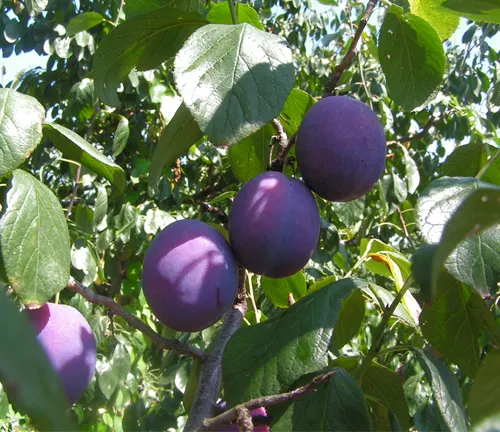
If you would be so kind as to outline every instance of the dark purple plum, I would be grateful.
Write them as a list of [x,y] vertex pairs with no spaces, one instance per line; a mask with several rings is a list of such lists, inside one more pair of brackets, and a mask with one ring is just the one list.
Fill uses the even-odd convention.
[[155,316],[168,327],[178,331],[193,332],[202,330],[217,322],[231,306],[237,294],[238,282],[238,273],[237,262],[229,245],[222,234],[214,228],[200,221],[194,220],[180,220],[166,227],[155,237],[146,254],[143,267],[142,280],[145,297]]
[[52,365],[59,376],[69,404],[73,404],[81,397],[88,387],[94,373],[96,364],[96,342],[92,331],[85,317],[76,309],[70,306],[59,304],[48,303],[37,309],[25,309],[25,312],[33,325],[39,342],[46,353]]
[[237,258],[243,266],[252,272],[272,278],[282,278],[290,276],[303,268],[310,258],[317,244],[320,227],[319,211],[313,195],[303,182],[277,172],[265,172],[247,182],[235,197],[229,217],[229,232],[231,244]]
[[357,199],[371,190],[384,171],[387,148],[384,130],[375,112],[365,104],[357,100],[342,96],[331,96],[322,99],[311,108],[305,116],[298,131],[296,146],[296,157],[303,179],[310,189],[326,200],[342,202]]

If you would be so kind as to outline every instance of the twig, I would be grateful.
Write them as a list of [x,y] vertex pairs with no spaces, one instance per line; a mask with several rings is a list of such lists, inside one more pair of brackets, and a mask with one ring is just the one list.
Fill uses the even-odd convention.
[[227,0],[228,2],[231,15],[232,22],[234,25],[238,24],[237,2],[237,0]]
[[269,170],[273,171],[277,171],[281,172],[287,164],[288,156],[289,152],[293,147],[295,143],[296,139],[296,135],[294,135],[289,139],[287,140],[285,145],[281,146],[276,158],[272,162],[270,166]]
[[224,226],[227,226],[228,220],[228,216],[218,207],[213,206],[210,204],[203,201],[199,203],[202,210],[209,213],[213,214]]
[[395,310],[410,287],[411,276],[409,276],[401,289],[396,295],[393,301],[389,307],[385,309],[383,316],[381,321],[374,331],[373,341],[366,356],[357,370],[355,376],[359,382],[360,382],[364,374],[370,365],[372,361],[377,355],[382,345],[386,327]]
[[178,340],[173,340],[162,337],[150,327],[141,320],[130,313],[111,298],[97,294],[93,291],[74,280],[71,276],[66,288],[81,295],[92,304],[106,306],[113,314],[121,317],[132,327],[140,331],[162,349],[173,350],[181,354],[192,357],[203,362],[207,359],[208,355],[203,351],[191,345],[182,342]]
[[407,229],[406,221],[405,220],[402,212],[399,206],[397,209],[402,226],[403,230],[408,241],[412,249],[415,249],[415,247]]
[[238,405],[213,418],[207,418],[203,423],[206,428],[210,428],[220,424],[227,424],[237,418],[237,411],[243,408],[250,410],[250,411],[261,407],[268,407],[295,400],[308,393],[315,391],[318,387],[332,379],[336,372],[336,370],[314,377],[310,383],[289,392],[275,395],[260,397]]
[[490,158],[481,169],[475,177],[477,179],[481,179],[482,177],[491,167],[500,157],[500,150],[498,150],[494,155],[490,157]]
[[406,143],[424,138],[427,133],[431,127],[438,123],[440,120],[439,118],[431,117],[423,126],[421,131],[415,134],[405,136],[397,140],[387,142],[387,145],[394,145],[400,143]]
[[256,323],[260,323],[260,314],[257,307],[255,300],[252,281],[252,277],[250,273],[246,271],[248,278],[248,286],[249,290],[248,291],[248,297],[250,298],[252,307],[254,311],[255,315]]
[[378,0],[369,0],[365,13],[359,22],[357,30],[351,43],[346,54],[340,64],[336,67],[334,72],[326,87],[325,96],[332,95],[339,82],[341,77],[343,73],[350,65],[355,54],[355,50],[357,45],[359,41]]
[[189,432],[197,430],[206,430],[203,425],[204,419],[212,416],[215,409],[221,380],[221,365],[223,352],[227,343],[232,336],[240,327],[247,309],[246,296],[246,284],[245,269],[240,266],[239,273],[239,289],[238,296],[234,303],[232,309],[226,313],[221,330],[213,344],[207,359],[201,366],[200,376],[195,398],[192,406],[190,415],[184,429],[184,432]]

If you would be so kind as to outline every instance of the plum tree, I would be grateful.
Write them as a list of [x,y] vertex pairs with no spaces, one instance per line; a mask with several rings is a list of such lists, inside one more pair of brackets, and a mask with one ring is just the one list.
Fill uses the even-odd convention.
[[163,323],[174,330],[190,332],[202,330],[217,322],[230,307],[237,294],[238,282],[238,272],[236,259],[228,243],[220,232],[201,221],[188,219],[175,222],[165,228],[155,237],[145,256],[142,276],[143,290],[147,301],[156,317]]
[[350,201],[360,197],[370,191],[381,175],[384,169],[387,148],[384,130],[376,114],[365,104],[357,100],[342,96],[331,96],[322,99],[310,109],[303,119],[297,135],[296,152],[297,162],[305,183],[316,193],[323,198],[330,201]]
[[46,353],[52,365],[60,378],[67,399],[70,404],[75,403],[87,389],[95,370],[96,360],[96,344],[94,336],[89,324],[83,315],[76,309],[67,305],[48,303],[37,309],[25,309],[25,312],[33,325],[39,342]]
[[273,278],[281,278],[290,276],[303,268],[312,255],[319,237],[320,223],[319,211],[313,195],[303,182],[277,172],[265,172],[247,182],[234,199],[229,217],[229,232],[231,244],[236,256],[243,266],[255,273]]

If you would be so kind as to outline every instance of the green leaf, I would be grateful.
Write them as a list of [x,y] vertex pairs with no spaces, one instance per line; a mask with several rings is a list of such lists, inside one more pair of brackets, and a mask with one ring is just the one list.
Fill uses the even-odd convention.
[[285,104],[279,118],[283,125],[287,133],[291,136],[296,133],[301,123],[303,118],[307,112],[317,101],[310,95],[304,91],[294,87],[286,100]]
[[116,389],[119,383],[119,378],[116,370],[112,367],[112,363],[107,359],[103,357],[102,360],[97,363],[96,368],[98,375],[98,381],[99,387],[105,397],[109,400],[112,396]]
[[473,2],[466,0],[438,0],[442,5],[442,9],[468,18],[475,21],[484,22],[491,22],[499,24],[500,22],[500,2],[497,0],[474,0]]
[[201,15],[205,14],[205,8],[203,2],[199,0],[127,0],[127,1],[124,7],[124,11],[128,19],[140,15],[157,10],[165,6],[174,7],[186,11],[198,12]]
[[366,204],[366,199],[363,195],[363,197],[352,201],[346,202],[332,202],[331,204],[336,214],[339,219],[345,226],[350,227],[354,226],[358,222],[362,219]]
[[403,388],[403,378],[399,376],[396,372],[382,365],[376,363],[372,363],[363,376],[361,386],[365,395],[375,399],[392,410],[403,430],[409,430],[409,416],[408,407]]
[[242,401],[265,395],[277,394],[287,390],[299,376],[326,366],[327,359],[326,354],[332,340],[335,325],[341,309],[342,299],[350,295],[353,290],[365,286],[366,282],[360,280],[344,279],[322,288],[300,300],[288,309],[260,324],[240,328],[229,341],[224,352],[222,365],[225,396],[230,406]]
[[27,0],[25,4],[26,4],[28,11],[29,15],[31,16],[35,16],[39,14],[45,10],[49,2],[49,0]]
[[61,384],[44,351],[36,339],[36,335],[31,324],[24,313],[20,312],[17,307],[4,293],[0,291],[0,326],[3,330],[0,335],[0,379],[11,400],[17,404],[30,418],[36,426],[42,430],[77,430],[67,415],[67,404]]
[[496,414],[487,418],[479,423],[478,424],[474,424],[472,428],[471,429],[472,432],[495,432],[499,430],[500,430],[500,414]]
[[380,183],[388,208],[388,213],[389,215],[395,212],[401,203],[407,199],[408,193],[408,189],[405,183],[398,175],[392,173],[383,176],[380,181]]
[[488,99],[489,103],[495,106],[500,106],[500,81],[497,81],[493,86],[489,93],[489,97]]
[[128,119],[120,115],[120,119],[114,136],[112,150],[112,155],[115,159],[124,149],[127,143],[130,134],[129,123]]
[[[310,375],[306,375],[298,381],[297,386],[304,385],[309,382],[314,376],[334,370],[335,374],[331,380],[321,386],[316,391],[304,395],[292,403],[288,403],[284,412],[272,416],[273,420],[271,427],[272,431],[282,432],[323,431],[368,431],[372,429],[368,407],[362,391],[353,377],[342,368],[334,368],[320,371]],[[279,409],[283,411],[284,406]]]
[[215,144],[234,144],[262,128],[280,113],[293,86],[294,74],[291,52],[286,42],[282,37],[261,31],[246,23],[231,26],[212,24],[203,27],[194,32],[176,56],[174,74],[180,95],[200,127]]
[[418,167],[415,161],[411,157],[407,149],[401,143],[399,145],[403,152],[404,156],[403,161],[405,166],[406,172],[406,180],[409,194],[412,194],[416,192],[418,187],[420,183],[420,176]]
[[45,123],[43,128],[44,134],[48,139],[52,141],[53,145],[67,157],[86,166],[97,174],[101,175],[116,187],[117,194],[121,194],[125,187],[125,175],[123,169],[117,165],[100,152],[93,146],[77,134],[69,129],[56,123]]
[[94,57],[92,75],[95,80],[95,92],[106,104],[119,107],[120,103],[116,93],[118,86],[135,66],[139,70],[147,70],[155,68],[168,59],[174,56],[192,32],[208,23],[202,16],[195,12],[188,12],[168,6],[132,18],[119,25],[108,34],[100,44]]
[[11,182],[11,186],[7,194],[6,208],[0,222],[0,242],[2,258],[8,280],[14,290],[24,304],[43,304],[65,287],[69,279],[70,263],[70,240],[66,221],[63,210],[58,200],[48,187],[31,175],[21,170],[15,170]]
[[231,164],[231,168],[234,174],[241,182],[245,182],[267,170],[269,163],[270,145],[272,137],[275,135],[275,129],[270,125],[265,125],[263,128],[236,144],[229,148],[229,159]]
[[[215,24],[227,24],[231,25],[233,24],[228,2],[222,2],[214,5],[206,17],[209,22]],[[248,4],[237,3],[237,14],[239,23],[248,23],[260,30],[264,30],[264,27],[260,21],[258,13]]]
[[93,223],[94,229],[99,229],[99,227],[105,220],[107,215],[108,207],[108,197],[106,189],[103,185],[96,184],[97,191],[97,195],[94,208],[94,216]]
[[161,177],[163,168],[172,164],[181,156],[188,151],[191,146],[203,136],[196,122],[183,102],[177,110],[174,116],[164,129],[159,142],[152,158],[152,164],[150,174],[148,179],[150,186],[156,187]]
[[287,308],[290,306],[289,299],[289,295],[292,294],[295,301],[299,300],[306,295],[307,289],[305,277],[302,271],[286,278],[274,279],[263,276],[261,279],[261,285],[265,294],[272,302],[276,306],[282,308]]
[[414,277],[430,298],[435,293],[437,279],[443,264],[454,277],[472,287],[481,294],[486,295],[491,289],[494,293],[498,289],[497,284],[500,279],[500,261],[499,257],[500,245],[500,189],[491,185],[472,178],[445,177],[432,182],[422,193],[417,204],[417,222],[425,241],[434,245],[421,250],[414,257]]
[[111,366],[116,374],[118,380],[121,382],[126,380],[131,368],[132,361],[129,353],[125,346],[121,344],[118,344],[115,349],[113,355],[111,362]]
[[496,349],[492,349],[487,354],[482,364],[479,368],[471,387],[468,399],[468,412],[473,424],[479,423],[483,420],[494,415],[500,415],[500,408],[498,403],[500,396],[500,350]]
[[444,422],[449,429],[454,432],[468,432],[466,412],[461,399],[461,392],[456,378],[452,372],[440,361],[418,348],[413,348],[417,359],[420,363],[431,385],[434,397]]
[[440,37],[434,28],[422,18],[412,14],[403,14],[400,7],[391,6],[384,19],[379,38],[379,59],[386,78],[389,95],[394,101],[409,111],[422,105],[430,98],[442,81],[446,65],[446,58]]
[[91,235],[93,232],[94,211],[90,208],[83,204],[78,204],[74,210],[75,218],[75,222],[78,229],[83,232]]
[[449,39],[458,28],[460,17],[453,13],[446,12],[444,9],[439,7],[443,0],[410,0],[410,7],[411,13],[419,16],[431,24],[437,31],[442,41]]
[[81,270],[83,273],[83,277],[80,278],[80,282],[85,286],[88,286],[93,283],[97,273],[97,269],[96,268],[97,264],[93,255],[89,248],[81,240],[77,240],[77,241],[72,247],[70,252],[71,258],[71,263],[75,269]]
[[3,177],[23,163],[39,143],[42,137],[42,123],[45,115],[45,111],[42,105],[34,98],[10,89],[0,89],[0,177]]
[[478,339],[484,331],[489,331],[496,340],[500,343],[500,328],[496,324],[493,316],[486,303],[475,291],[455,280],[449,275],[443,274],[439,280],[439,287],[437,295],[432,304],[425,304],[420,318],[421,328],[424,336],[437,350],[449,360],[458,365],[463,373],[473,378],[480,364],[480,350]]
[[96,12],[86,12],[78,15],[69,21],[67,28],[67,36],[70,37],[80,32],[85,31],[96,26],[101,23],[104,19],[102,15]]
[[[440,172],[442,176],[475,177],[488,160],[488,154],[499,150],[495,148],[482,143],[471,143],[456,147],[454,151],[450,154],[441,167]],[[500,159],[497,159],[486,171],[482,176],[482,180],[495,184],[500,185]]]
[[354,290],[350,296],[342,300],[342,305],[334,332],[333,343],[333,348],[338,350],[351,341],[358,333],[365,315],[365,307],[364,298],[361,290]]

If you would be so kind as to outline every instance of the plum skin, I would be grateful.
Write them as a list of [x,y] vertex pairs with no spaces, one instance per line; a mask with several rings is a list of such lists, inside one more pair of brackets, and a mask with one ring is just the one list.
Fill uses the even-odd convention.
[[74,403],[84,394],[94,374],[96,363],[96,341],[89,324],[83,315],[76,309],[68,305],[49,303],[45,303],[42,307],[35,309],[25,309],[26,314],[34,327],[38,340],[48,357],[50,362],[60,378],[67,399],[70,405]]
[[278,172],[265,172],[248,181],[237,194],[233,202],[229,218],[228,228],[231,244],[237,258],[243,266],[254,273],[273,278],[282,278],[290,276],[302,269],[311,257],[318,240],[320,228],[320,219],[318,207],[311,192],[303,182]]
[[231,306],[236,296],[238,287],[238,269],[236,260],[230,247],[223,235],[214,228],[200,221],[187,219],[174,222],[166,227],[155,237],[145,255],[142,276],[143,292],[154,315],[165,325],[177,331],[190,332],[200,331],[216,323]]
[[387,147],[384,129],[374,111],[365,104],[357,100],[343,96],[330,96],[320,100],[306,114],[299,128],[296,145],[296,157],[299,168],[305,183],[317,194],[328,201],[346,202],[359,198],[371,190],[382,174],[385,166]]

